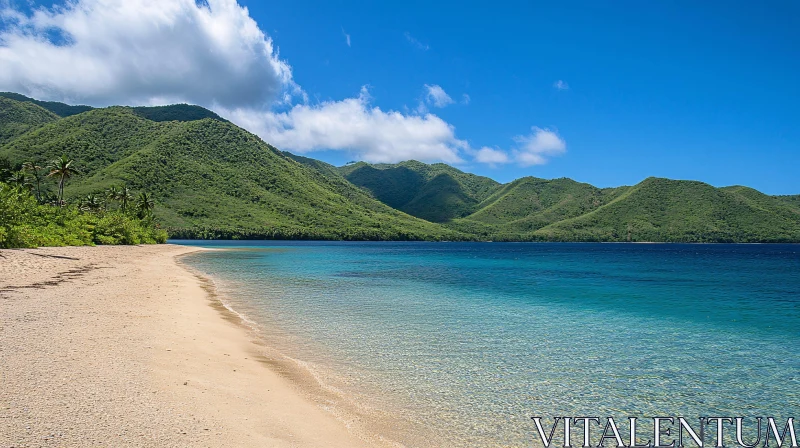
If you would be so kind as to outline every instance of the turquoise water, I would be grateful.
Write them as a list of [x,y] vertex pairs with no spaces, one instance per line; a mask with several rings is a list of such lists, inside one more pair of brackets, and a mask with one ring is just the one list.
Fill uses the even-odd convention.
[[672,245],[604,244],[244,242],[242,242],[175,242],[245,250],[204,252],[184,258],[187,264],[213,278],[234,309],[248,316],[274,346],[313,369],[321,380],[367,408],[397,416],[416,429],[398,437],[409,446],[533,446],[536,435],[530,416],[705,416],[712,415],[797,417],[800,398],[800,245]]

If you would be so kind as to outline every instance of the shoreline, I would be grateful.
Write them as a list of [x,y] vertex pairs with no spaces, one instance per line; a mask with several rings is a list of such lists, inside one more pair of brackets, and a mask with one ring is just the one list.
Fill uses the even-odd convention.
[[246,325],[244,317],[227,307],[216,292],[212,281],[196,274],[181,261],[182,256],[205,249],[167,244],[155,246],[111,246],[48,248],[0,251],[0,408],[0,446],[37,446],[44,443],[65,446],[247,446],[338,447],[401,446],[366,430],[367,425],[358,414],[337,414],[335,399],[313,391],[315,378],[273,350]]
[[[284,242],[333,243],[410,243],[453,244],[487,243],[498,244],[553,244],[557,245],[566,244],[617,244],[621,245],[640,244],[681,245],[800,245],[800,241],[780,242],[769,241],[763,242],[691,242],[669,241],[510,241],[476,240],[455,241],[451,240],[324,240],[258,239],[184,239],[177,238],[168,240],[165,244],[182,245],[181,243],[175,243],[175,241],[190,242],[198,245],[190,247],[201,247],[199,244],[215,242],[227,242],[243,244],[249,242]],[[205,249],[208,250],[228,250],[224,249]]]
[[[258,352],[253,358],[288,381],[302,396],[316,404],[348,428],[349,432],[364,440],[370,441],[374,446],[401,448],[406,446],[401,440],[413,442],[413,446],[439,446],[430,443],[431,435],[395,413],[370,407],[358,398],[323,380],[331,371],[319,365],[313,364],[290,355],[291,350],[283,344],[278,347],[275,338],[285,339],[286,335],[281,329],[282,336],[274,335],[275,328],[265,328],[259,323],[251,319],[232,304],[233,298],[230,294],[223,293],[217,283],[221,278],[199,271],[182,260],[203,251],[219,251],[242,250],[230,248],[212,248],[197,246],[180,246],[200,249],[175,256],[177,265],[195,277],[209,296],[209,305],[220,313],[223,318],[238,326],[251,337],[251,343],[257,347]],[[270,336],[264,335],[264,329]]]

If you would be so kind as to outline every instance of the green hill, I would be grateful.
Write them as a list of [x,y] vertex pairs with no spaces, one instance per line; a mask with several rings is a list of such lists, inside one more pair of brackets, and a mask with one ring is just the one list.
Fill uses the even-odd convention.
[[479,210],[466,219],[491,224],[499,224],[520,223],[519,230],[531,230],[567,218],[581,215],[596,208],[607,201],[605,196],[601,190],[593,186],[566,178],[550,180],[527,177],[509,183],[479,205]]
[[177,236],[358,239],[464,239],[463,235],[392,209],[342,179],[337,182],[287,157],[255,136],[228,122],[208,118],[189,122],[157,122],[143,118],[132,108],[114,107],[94,110],[59,120],[32,131],[0,148],[0,157],[7,157],[16,163],[31,159],[41,163],[64,153],[77,160],[84,174],[68,184],[66,198],[70,199],[101,191],[110,186],[124,182],[137,190],[150,192],[157,199],[156,218]]
[[0,97],[3,97],[22,102],[26,102],[34,104],[53,113],[61,117],[65,117],[85,112],[93,109],[92,107],[83,105],[74,106],[59,102],[43,101],[37,100],[17,93],[9,92],[0,92]]
[[525,177],[504,185],[488,198],[478,205],[476,212],[462,219],[455,220],[447,225],[462,232],[479,235],[484,239],[505,240],[530,239],[530,233],[558,221],[583,215],[607,203],[626,190],[628,187],[600,189],[590,185],[565,178],[549,180],[530,177]]
[[58,119],[59,117],[45,109],[28,102],[20,102],[0,96],[0,145],[1,145],[36,128],[44,125]]
[[174,105],[145,107],[147,106],[135,107],[131,108],[136,115],[149,120],[158,122],[169,121],[194,121],[209,118],[221,121],[226,121],[215,113],[199,106],[184,104],[178,104]]
[[361,162],[338,168],[339,172],[350,182],[369,191],[375,198],[392,207],[422,219],[434,222],[445,222],[468,215],[476,209],[477,205],[495,191],[501,185],[492,179],[463,172],[448,165],[440,163],[428,165],[417,161],[407,161],[396,164],[369,164]]
[[783,199],[793,197],[789,196],[779,197],[766,195],[752,188],[743,186],[722,187],[724,191],[735,194],[744,199],[747,203],[756,208],[771,212],[790,220],[800,218],[800,202]]
[[[0,167],[5,179],[12,179],[12,168],[30,160],[42,166],[63,153],[75,159],[83,174],[70,180],[65,191],[69,202],[122,183],[155,196],[155,219],[175,237],[226,238],[305,238],[334,239],[572,241],[800,242],[800,196],[769,196],[748,187],[737,186],[718,188],[699,182],[649,178],[634,186],[602,189],[566,178],[548,180],[528,176],[504,185],[441,163],[427,165],[416,160],[393,164],[352,163],[341,167],[280,151],[206,109],[184,104],[159,107],[114,107],[84,110],[78,114],[66,104],[36,101],[16,94],[0,94]],[[52,197],[52,182],[46,182],[42,197]],[[62,118],[54,110],[69,115]]]
[[764,242],[800,241],[800,217],[789,212],[779,201],[755,191],[744,191],[737,187],[720,189],[701,182],[650,178],[627,190],[608,203],[586,214],[554,223],[534,232],[533,239],[564,241],[655,241],[678,242]]
[[[526,177],[504,185],[486,183],[483,190],[470,190],[447,174],[460,171],[452,168],[436,171],[442,164],[428,165],[414,161],[397,164],[369,164],[362,162],[337,168],[314,159],[292,156],[330,176],[336,176],[335,170],[385,203],[418,217],[441,223],[447,227],[482,240],[513,241],[657,241],[713,242],[800,241],[800,196],[769,196],[748,187],[732,187],[718,188],[699,182],[650,178],[632,187],[600,188],[565,178],[550,180]],[[486,179],[464,173],[469,180]]]
[[[186,104],[176,104],[164,106],[140,106],[131,108],[137,115],[150,120],[159,122],[164,121],[191,121],[209,118],[225,121],[215,113],[209,110],[199,106]],[[61,102],[41,101],[17,93],[9,92],[0,92],[0,99],[5,98],[25,103],[29,103],[40,107],[59,117],[68,117],[95,109],[93,107],[84,105],[76,106],[66,104]]]

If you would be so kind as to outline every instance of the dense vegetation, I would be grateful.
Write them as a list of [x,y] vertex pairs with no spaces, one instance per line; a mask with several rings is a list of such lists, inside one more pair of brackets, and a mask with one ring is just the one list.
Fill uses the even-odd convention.
[[[0,248],[76,245],[164,243],[167,237],[166,231],[158,229],[152,214],[154,202],[147,193],[141,193],[135,198],[128,186],[114,187],[105,192],[103,196],[89,195],[71,203],[62,200],[66,181],[80,173],[71,159],[64,157],[52,161],[45,169],[34,162],[28,162],[14,170],[6,159],[0,161]],[[119,201],[119,205],[113,208],[112,201]]]
[[[138,115],[149,120],[158,122],[165,121],[191,121],[209,118],[225,121],[220,116],[209,110],[198,106],[186,104],[177,104],[165,106],[142,106],[130,108]],[[58,102],[40,101],[14,92],[0,92],[0,100],[5,99],[13,100],[20,104],[37,106],[51,113],[54,118],[67,117],[89,111],[95,108],[83,105],[73,106]],[[4,108],[9,106],[5,104]]]
[[131,108],[136,115],[149,120],[158,122],[169,121],[194,121],[209,118],[221,121],[226,121],[215,113],[204,108],[197,106],[185,104],[177,104],[168,106],[136,107]]
[[433,222],[445,222],[468,215],[476,210],[478,204],[501,185],[489,178],[466,173],[445,164],[440,163],[429,165],[415,161],[407,161],[397,164],[380,164],[372,165],[362,162],[352,164],[339,168],[339,172],[350,182],[371,192],[374,197],[392,207],[417,217]]
[[417,240],[468,239],[464,235],[395,210],[373,199],[365,192],[341,178],[328,177],[287,157],[255,136],[228,122],[211,118],[189,121],[154,121],[143,118],[134,108],[112,107],[93,110],[56,121],[29,132],[0,147],[0,154],[16,164],[28,159],[43,160],[66,154],[81,161],[84,175],[74,181],[66,197],[72,199],[105,190],[113,185],[124,183],[135,189],[150,192],[157,202],[155,217],[173,236],[188,237],[383,240]]
[[[6,180],[18,184],[23,162],[52,160],[65,155],[80,161],[81,175],[72,177],[62,196],[68,207],[50,207],[47,201],[61,203],[57,186],[52,184],[42,192],[34,186],[30,169],[26,188],[4,186],[5,223],[14,216],[15,235],[38,233],[24,228],[26,222],[54,223],[64,229],[76,223],[88,229],[80,241],[105,242],[109,219],[142,227],[114,240],[121,242],[158,240],[158,236],[145,233],[157,222],[174,237],[201,238],[395,240],[594,241],[780,242],[800,240],[800,196],[768,196],[747,187],[715,188],[704,183],[650,178],[634,186],[602,189],[566,178],[550,180],[528,177],[503,185],[488,178],[469,174],[444,164],[426,164],[414,161],[392,164],[353,163],[340,167],[280,151],[204,108],[187,105],[142,108],[116,107],[76,111],[60,103],[37,102],[15,94],[0,94],[0,166],[16,176]],[[147,223],[137,216],[134,197],[122,201],[119,190],[147,192],[145,201],[154,205]],[[60,235],[65,232],[53,228],[25,241],[43,241],[45,234]],[[117,207],[98,206],[96,202],[110,196]]]
[[83,105],[77,105],[75,106],[57,102],[44,101],[36,100],[20,94],[11,92],[0,92],[0,97],[6,98],[20,102],[34,104],[60,117],[65,117],[85,112],[93,109],[92,107]]
[[12,140],[17,137],[50,122],[58,120],[58,116],[32,103],[15,101],[0,96],[0,145]]
[[[718,188],[699,182],[650,178],[634,186],[602,189],[566,178],[549,180],[527,177],[502,185],[485,182],[484,178],[467,174],[443,164],[427,165],[413,161],[395,165],[358,163],[339,168],[339,173],[386,203],[398,207],[412,215],[440,222],[447,227],[480,240],[505,241],[610,241],[719,242],[777,242],[800,241],[800,196],[769,196],[747,187]],[[448,181],[437,184],[436,176],[443,172],[448,174]],[[409,204],[420,204],[431,208],[415,208]]]
[[86,211],[75,205],[60,207],[39,204],[34,196],[27,190],[0,182],[0,248],[77,245],[110,244],[148,244],[165,242],[167,237],[166,231],[155,228],[151,219],[142,219],[132,214],[124,213],[119,210],[108,210]]
[[784,204],[781,200],[763,194],[755,190],[738,187],[720,189],[701,182],[649,178],[629,189],[607,204],[583,215],[551,224],[535,232],[535,237],[542,240],[599,241],[656,241],[679,242],[779,242],[800,241],[800,210]]

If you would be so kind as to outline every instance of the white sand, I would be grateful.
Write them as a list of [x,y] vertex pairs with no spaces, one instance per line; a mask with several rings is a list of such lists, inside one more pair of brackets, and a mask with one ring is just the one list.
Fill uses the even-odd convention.
[[202,281],[175,263],[175,256],[195,250],[187,247],[165,245],[132,247],[76,247],[0,251],[0,448],[47,446],[224,447],[352,447],[388,445],[378,438],[359,435],[299,390],[298,386],[270,364],[252,335],[204,289]]

